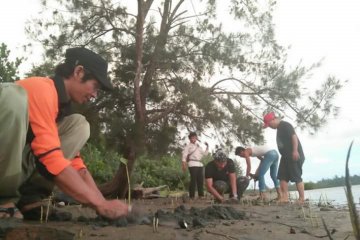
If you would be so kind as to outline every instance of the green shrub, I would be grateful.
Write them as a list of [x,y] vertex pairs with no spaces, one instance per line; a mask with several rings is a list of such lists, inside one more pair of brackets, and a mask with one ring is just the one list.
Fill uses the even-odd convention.
[[111,151],[107,151],[101,146],[96,146],[93,144],[87,143],[83,149],[81,153],[85,163],[88,169],[91,173],[94,179],[98,183],[104,183],[112,179],[118,168],[120,163],[125,161],[118,153]]
[[243,168],[242,170],[240,163],[237,161],[233,160],[234,162],[235,169],[237,177],[242,176],[244,176],[243,172]]
[[316,184],[312,182],[305,182],[304,184],[304,188],[305,190],[309,190],[316,189]]
[[181,157],[176,155],[172,156],[168,155],[154,159],[152,159],[147,156],[142,156],[137,159],[132,174],[132,183],[142,184],[143,187],[153,187],[162,185],[166,185],[172,190],[181,189],[186,190],[189,182],[189,176],[188,172],[184,173],[181,168]]

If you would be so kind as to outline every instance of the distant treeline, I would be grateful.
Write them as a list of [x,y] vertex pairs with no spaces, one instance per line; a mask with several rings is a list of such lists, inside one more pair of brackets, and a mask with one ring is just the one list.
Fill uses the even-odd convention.
[[[338,177],[336,174],[333,178],[329,179],[323,179],[315,183],[316,182],[306,182],[304,183],[305,187],[305,190],[308,190],[322,188],[336,187],[341,186],[345,186],[345,177]],[[360,184],[360,176],[356,175],[354,175],[350,177],[350,181],[352,185],[355,185]]]

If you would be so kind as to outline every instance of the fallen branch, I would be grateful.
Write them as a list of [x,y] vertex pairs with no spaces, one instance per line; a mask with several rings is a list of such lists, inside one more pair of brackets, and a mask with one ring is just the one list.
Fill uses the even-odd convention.
[[328,237],[329,237],[330,240],[334,240],[333,239],[331,236],[331,234],[327,226],[323,217],[321,218],[322,220],[322,222]]
[[134,199],[140,199],[155,198],[159,198],[161,197],[159,193],[160,190],[167,187],[167,185],[162,185],[162,186],[146,188],[144,188],[141,186],[136,187],[131,190],[131,194]]
[[255,220],[257,221],[265,223],[273,223],[286,226],[291,228],[295,228],[300,230],[301,233],[307,234],[313,237],[320,238],[324,238],[328,237],[327,233],[326,235],[316,235],[309,232],[304,228],[303,228],[296,226],[291,225],[284,223],[274,221],[260,220]]
[[211,234],[224,237],[228,239],[233,239],[237,240],[238,238],[228,235],[214,232],[208,231],[210,230],[205,230],[205,232]]

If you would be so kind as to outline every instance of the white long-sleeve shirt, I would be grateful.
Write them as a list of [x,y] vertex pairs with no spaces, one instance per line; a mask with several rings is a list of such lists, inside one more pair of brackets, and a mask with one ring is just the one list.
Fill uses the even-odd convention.
[[203,156],[208,154],[208,149],[207,149],[204,151],[197,143],[193,144],[194,143],[190,143],[188,144],[187,144],[182,153],[182,161],[185,162],[186,162],[187,155],[191,153],[190,158],[189,156],[190,160],[188,163],[188,166],[191,167],[201,167],[203,166],[203,162],[202,164],[201,160]]

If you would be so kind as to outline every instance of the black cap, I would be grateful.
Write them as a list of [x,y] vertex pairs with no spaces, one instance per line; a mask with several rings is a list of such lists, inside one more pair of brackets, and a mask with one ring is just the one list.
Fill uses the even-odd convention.
[[221,149],[217,149],[215,153],[213,155],[214,160],[220,162],[226,162],[227,160],[227,156],[225,152]]
[[103,90],[109,90],[114,89],[110,81],[107,76],[107,72],[108,64],[101,56],[90,50],[83,47],[77,47],[75,48],[71,48],[66,50],[65,57],[65,62],[76,66],[81,65],[90,72],[94,75],[101,85]]

